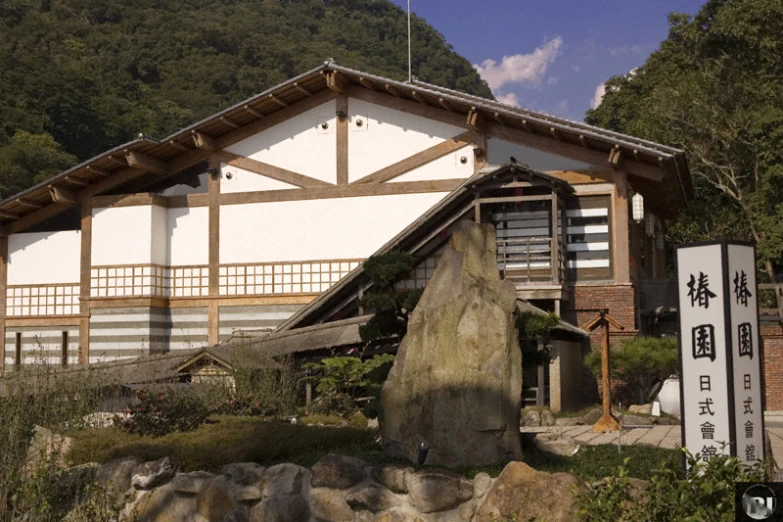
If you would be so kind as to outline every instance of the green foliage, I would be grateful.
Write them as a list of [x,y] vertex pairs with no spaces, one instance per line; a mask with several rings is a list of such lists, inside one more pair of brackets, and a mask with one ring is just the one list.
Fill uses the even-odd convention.
[[192,393],[171,390],[164,392],[153,392],[139,391],[136,396],[136,400],[125,412],[128,417],[118,417],[119,426],[125,433],[158,437],[169,433],[191,431],[203,424],[207,417],[209,412],[202,402]]
[[[622,340],[619,347],[612,347],[610,361],[610,374],[613,379],[620,379],[636,391],[636,400],[646,402],[656,380],[662,380],[678,372],[678,353],[677,340],[672,338],[636,337]],[[601,352],[594,351],[585,356],[585,365],[597,376],[601,376]]]
[[396,336],[401,338],[406,333],[408,317],[418,302],[423,290],[417,289],[401,291],[396,288],[397,284],[410,278],[413,272],[413,258],[409,253],[398,251],[392,251],[381,255],[372,256],[364,262],[363,267],[372,282],[372,286],[360,301],[360,305],[367,310],[374,310],[374,316],[364,325],[360,327],[359,332],[363,342],[369,343],[377,339]]
[[[407,79],[407,23],[404,11],[387,0],[331,0],[326,7],[321,0],[265,1],[213,1],[121,2],[110,0],[16,0],[0,3],[0,61],[4,69],[0,81],[0,149],[20,130],[35,135],[49,134],[70,154],[82,161],[134,138],[139,131],[159,138],[316,66],[332,56],[339,64],[401,80]],[[457,55],[440,34],[415,14],[412,21],[414,38],[413,73],[421,80],[490,98],[490,89],[467,60]],[[8,188],[28,187],[34,176],[29,176]]]
[[254,353],[242,346],[237,346],[232,355],[231,381],[225,390],[225,404],[217,410],[222,413],[234,415],[256,415],[280,418],[284,418],[293,413],[296,407],[296,390],[298,381],[294,369],[294,363],[291,357],[264,357]]
[[548,336],[552,329],[556,327],[559,323],[560,319],[558,315],[553,313],[540,314],[531,312],[523,312],[517,314],[516,321],[516,326],[519,332],[519,336],[522,341],[521,345],[523,361],[525,365],[533,365],[538,366],[549,363],[550,355],[548,350],[539,350],[535,341]]
[[683,242],[723,238],[756,240],[761,264],[771,280],[783,266],[783,131],[783,59],[779,37],[783,32],[783,4],[776,0],[708,0],[694,17],[678,14],[671,15],[669,37],[634,74],[611,78],[606,85],[606,94],[599,108],[587,112],[586,122],[678,147],[686,151],[696,190],[696,201],[669,230],[669,241]]
[[31,134],[25,131],[19,130],[4,145],[0,139],[0,199],[4,199],[33,185],[43,181],[72,166],[76,163],[76,158],[64,151],[62,146],[49,134]]
[[612,520],[634,522],[707,521],[728,522],[734,520],[735,508],[735,482],[755,482],[763,480],[763,473],[759,467],[747,467],[736,458],[723,455],[713,457],[706,462],[686,451],[688,470],[683,477],[679,465],[669,464],[660,469],[654,470],[648,487],[640,492],[630,481],[627,466],[631,459],[626,459],[623,465],[618,466],[616,473],[580,497],[580,518],[586,522]]

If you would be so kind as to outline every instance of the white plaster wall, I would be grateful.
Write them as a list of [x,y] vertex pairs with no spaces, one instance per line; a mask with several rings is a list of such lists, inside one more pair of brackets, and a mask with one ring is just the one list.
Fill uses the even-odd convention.
[[287,189],[294,189],[299,187],[287,183],[263,176],[259,174],[223,163],[221,165],[221,172],[220,193],[227,193],[248,192],[257,191]]
[[[433,146],[447,139],[463,133],[465,129],[459,127],[352,98],[349,101],[349,180],[353,181],[365,176]],[[360,128],[356,124],[357,119],[363,119],[363,124]]]
[[166,265],[168,260],[168,240],[167,217],[167,209],[159,206],[152,206],[151,227],[151,259],[153,264]]
[[195,207],[193,208],[169,208],[167,214],[166,234],[168,238],[168,247],[166,264],[170,266],[189,265],[208,265],[209,229],[208,207]]
[[[332,100],[297,116],[293,117],[227,148],[229,152],[248,157],[328,182],[336,183],[336,101]],[[323,123],[329,124],[327,129],[321,128]]]
[[58,231],[54,232],[23,233],[10,235],[8,239],[8,247],[9,251],[7,285],[52,284],[57,283],[72,283],[80,281],[80,270],[81,248],[80,231]]
[[449,193],[437,193],[397,195],[221,206],[220,223],[220,263],[240,263],[360,258],[365,259]]
[[111,265],[148,264],[152,262],[152,218],[153,214],[151,205],[110,208],[98,208],[93,210],[92,237],[92,265]]
[[[467,146],[455,152],[437,159],[427,164],[412,170],[396,178],[389,181],[391,182],[400,182],[464,178],[468,178],[474,174],[474,161],[473,146]],[[464,157],[467,161],[464,165],[460,160]]]

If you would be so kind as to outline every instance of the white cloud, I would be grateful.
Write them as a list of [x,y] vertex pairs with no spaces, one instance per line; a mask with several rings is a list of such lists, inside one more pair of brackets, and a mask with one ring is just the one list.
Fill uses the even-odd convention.
[[567,99],[563,99],[554,106],[553,111],[555,115],[564,116],[567,114],[569,106]]
[[557,77],[549,76],[546,83],[549,85],[557,85],[559,81],[559,78]]
[[601,103],[604,96],[606,92],[606,88],[605,83],[602,83],[597,86],[593,97],[591,100],[590,105],[592,109],[596,109]]
[[574,65],[571,67],[574,72],[579,72],[581,68],[579,65]]
[[491,59],[487,59],[480,65],[473,65],[493,91],[497,90],[508,84],[520,84],[535,87],[539,86],[549,67],[560,54],[563,43],[562,38],[558,36],[527,54],[519,54],[504,56],[500,64]]
[[496,100],[501,103],[515,107],[519,107],[519,100],[517,94],[511,92],[506,94],[498,93],[496,95]]

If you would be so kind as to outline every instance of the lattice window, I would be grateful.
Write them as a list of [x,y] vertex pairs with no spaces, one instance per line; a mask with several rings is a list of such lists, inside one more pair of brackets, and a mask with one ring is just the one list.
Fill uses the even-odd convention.
[[170,295],[174,297],[192,297],[207,296],[209,292],[209,268],[204,266],[178,266],[167,269],[167,273],[170,273],[171,288]]
[[567,250],[568,268],[606,268],[610,267],[609,252],[610,239],[609,232],[609,213],[608,208],[586,208],[582,209],[567,209]]
[[165,296],[168,287],[165,267],[157,265],[131,265],[129,266],[112,266],[94,267],[91,271],[91,297],[122,297]]
[[238,265],[222,265],[219,270],[219,283],[220,295],[267,295],[320,293],[326,290],[360,264],[362,260],[342,260],[338,261],[273,263]]
[[76,315],[80,310],[79,304],[80,284],[66,284],[64,285],[45,285],[11,286],[7,287],[6,308],[6,316],[13,316]]
[[427,258],[414,269],[413,276],[411,279],[401,282],[396,285],[396,288],[402,290],[421,288],[425,287],[428,281],[432,276],[435,270],[439,256],[440,255]]

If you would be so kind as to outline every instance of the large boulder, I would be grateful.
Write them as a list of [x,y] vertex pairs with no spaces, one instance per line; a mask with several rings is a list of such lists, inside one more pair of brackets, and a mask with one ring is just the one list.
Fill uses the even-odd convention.
[[364,480],[366,476],[364,469],[366,465],[363,461],[357,458],[333,454],[330,453],[322,457],[312,468],[312,474],[311,485],[314,487],[324,487],[336,489],[346,489]]
[[96,477],[97,481],[103,485],[106,489],[107,494],[111,496],[116,502],[120,502],[124,501],[124,495],[131,487],[131,476],[134,470],[142,462],[134,457],[126,457],[113,460],[104,464],[98,469]]
[[532,519],[550,522],[569,522],[577,519],[576,499],[572,488],[581,489],[585,487],[576,476],[566,473],[553,473],[539,472],[522,462],[511,462],[504,469],[495,481],[477,510],[474,520],[491,520],[497,518],[516,516],[516,520],[524,521]]
[[473,483],[460,475],[445,470],[435,469],[425,469],[408,476],[409,499],[412,506],[422,513],[429,513],[451,509],[472,498],[474,493]]
[[390,456],[416,461],[420,442],[429,447],[426,464],[454,467],[498,464],[522,457],[519,433],[522,378],[522,357],[515,325],[516,291],[513,282],[500,279],[496,258],[496,238],[493,226],[463,222],[457,225],[432,277],[410,317],[407,334],[402,341],[381,395],[380,428],[385,450]]
[[139,489],[151,489],[160,485],[168,482],[174,477],[176,470],[169,457],[165,457],[155,461],[149,461],[138,465],[134,470],[131,477],[131,483],[134,488]]
[[40,473],[63,469],[67,468],[67,463],[66,456],[73,447],[73,439],[54,432],[41,426],[35,425],[33,431],[33,436],[29,445],[27,453],[27,458],[22,473],[22,478],[26,479]]

